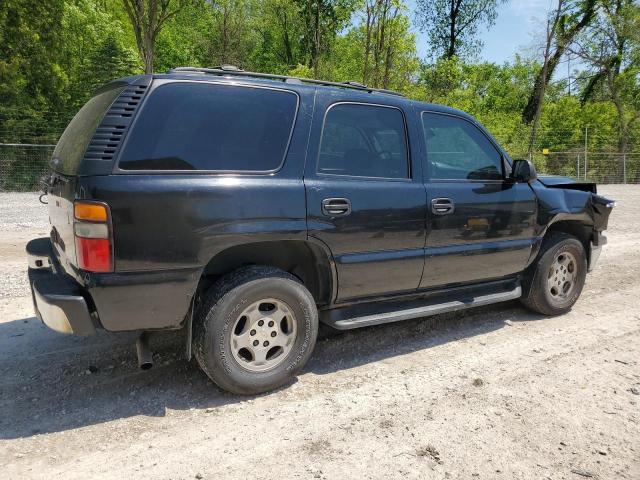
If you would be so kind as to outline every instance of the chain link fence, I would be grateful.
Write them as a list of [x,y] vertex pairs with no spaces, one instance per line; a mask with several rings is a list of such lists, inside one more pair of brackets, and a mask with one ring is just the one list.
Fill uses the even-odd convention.
[[640,183],[640,153],[614,153],[576,151],[572,152],[551,152],[547,155],[537,156],[533,159],[538,170],[547,174],[560,175],[566,176],[581,180],[592,181],[599,184],[622,184],[631,183],[636,184]]
[[0,191],[36,191],[40,190],[40,178],[45,175],[48,169],[48,165],[55,146],[46,144],[0,144]]
[[[599,184],[607,184],[640,183],[640,153],[610,153],[575,151],[573,152],[551,152],[547,155],[536,155],[534,161],[539,172],[547,174],[567,176],[581,180],[593,181]],[[40,187],[39,182],[41,177],[46,174],[54,145],[42,144],[0,144],[0,191],[38,191]]]

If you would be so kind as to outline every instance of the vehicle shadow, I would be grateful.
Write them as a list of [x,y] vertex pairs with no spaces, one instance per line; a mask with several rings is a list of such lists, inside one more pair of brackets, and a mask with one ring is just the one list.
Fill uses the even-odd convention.
[[[156,363],[153,369],[144,372],[138,369],[133,345],[135,334],[116,335],[103,332],[94,337],[84,338],[60,335],[47,329],[35,317],[0,323],[0,418],[0,439],[12,439],[73,429],[140,415],[162,417],[170,410],[215,409],[228,404],[243,402],[251,398],[229,394],[219,389],[201,372],[195,361],[188,362],[182,359],[184,339],[180,334],[158,334],[151,342]],[[527,312],[514,303],[489,307],[349,331],[319,341],[311,359],[301,375],[307,372],[322,375],[367,364],[462,339],[481,335],[505,327],[505,321],[531,321],[542,317]]]

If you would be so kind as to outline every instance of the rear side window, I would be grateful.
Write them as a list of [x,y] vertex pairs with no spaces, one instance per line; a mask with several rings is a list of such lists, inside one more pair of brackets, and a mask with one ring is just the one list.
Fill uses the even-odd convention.
[[430,175],[431,179],[472,180],[501,180],[503,176],[501,154],[478,128],[464,119],[449,115],[432,113],[423,113],[422,117]]
[[76,173],[93,134],[101,122],[106,112],[125,87],[108,90],[93,97],[81,108],[71,121],[61,136],[53,152],[51,165],[53,169],[63,174],[72,175]]
[[409,178],[409,172],[405,126],[403,115],[399,108],[346,103],[333,105],[326,114],[322,136],[318,165],[318,172],[327,174],[385,178]]
[[193,170],[262,172],[276,170],[282,164],[291,134],[299,100],[295,93],[277,90],[213,84],[184,83],[172,83],[158,87],[148,99],[134,124],[120,158],[119,167],[125,170]]

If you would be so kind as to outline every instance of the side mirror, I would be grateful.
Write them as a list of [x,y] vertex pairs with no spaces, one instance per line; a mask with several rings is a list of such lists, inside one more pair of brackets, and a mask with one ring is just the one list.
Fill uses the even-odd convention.
[[514,181],[518,182],[529,183],[535,181],[537,178],[537,172],[532,162],[528,160],[522,159],[513,160],[511,177]]

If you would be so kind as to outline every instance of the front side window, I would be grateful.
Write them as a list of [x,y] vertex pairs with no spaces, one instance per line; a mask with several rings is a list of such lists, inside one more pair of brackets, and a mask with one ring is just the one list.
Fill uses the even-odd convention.
[[282,164],[294,123],[298,101],[297,94],[285,91],[228,85],[186,82],[180,82],[159,86],[147,100],[134,125],[121,155],[119,165],[122,170],[182,170],[247,171],[262,172],[275,170]]
[[322,135],[318,166],[319,173],[365,177],[392,178],[409,178],[408,154],[404,120],[402,112],[398,108],[357,104],[336,104],[327,111]]
[[451,115],[432,113],[423,113],[422,117],[430,175],[430,179],[473,180],[499,180],[503,179],[502,164],[502,157],[498,151],[478,128],[468,121]]

